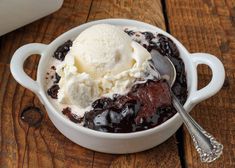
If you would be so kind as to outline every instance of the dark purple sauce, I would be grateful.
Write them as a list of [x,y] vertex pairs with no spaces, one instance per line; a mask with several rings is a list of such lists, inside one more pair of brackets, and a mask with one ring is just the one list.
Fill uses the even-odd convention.
[[72,42],[73,41],[69,40],[57,48],[55,52],[54,53],[53,57],[61,61],[63,61],[66,55],[70,49],[71,45],[72,47]]
[[71,108],[67,107],[63,109],[62,112],[62,113],[68,117],[72,122],[77,123],[81,123],[83,121],[83,117],[80,117],[76,115],[71,112]]
[[159,39],[157,43],[152,41],[152,40],[149,41],[150,45],[148,46],[148,50],[150,51],[153,49],[157,50],[158,52],[164,56],[166,56],[171,60],[175,67],[176,71],[176,80],[172,88],[172,90],[174,93],[178,98],[182,104],[184,104],[187,98],[187,94],[188,94],[187,90],[187,86],[185,70],[185,66],[181,58],[180,59],[180,54],[178,49],[174,42],[169,38],[161,34],[158,34],[157,37]]
[[60,85],[54,84],[56,85],[52,85],[47,91],[47,93],[51,98],[56,99],[57,99],[58,90],[60,89],[59,86]]
[[169,117],[173,115],[172,111],[171,98],[170,94],[169,87],[166,81],[158,81],[148,80],[147,82],[142,84],[138,84],[132,87],[131,91],[126,95],[116,95],[113,99],[107,98],[102,98],[97,100],[92,104],[93,110],[85,113],[84,118],[84,126],[95,130],[107,132],[113,132],[118,133],[131,132],[143,130],[151,128],[157,125],[161,122],[163,122]]

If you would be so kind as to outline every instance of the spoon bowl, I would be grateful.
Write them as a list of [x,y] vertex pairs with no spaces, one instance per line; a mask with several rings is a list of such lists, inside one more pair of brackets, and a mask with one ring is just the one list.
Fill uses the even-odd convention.
[[176,71],[174,65],[168,57],[164,56],[162,56],[157,50],[153,50],[151,51],[152,59],[152,63],[157,69],[163,79],[166,79],[169,85],[170,86],[172,87],[175,81],[176,77]]

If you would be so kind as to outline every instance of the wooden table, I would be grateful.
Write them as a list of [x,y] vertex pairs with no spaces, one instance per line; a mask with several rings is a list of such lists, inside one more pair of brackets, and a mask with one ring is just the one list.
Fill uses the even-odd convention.
[[[235,1],[233,0],[160,0],[137,0],[133,1],[129,0],[65,0],[61,9],[53,14],[33,23],[0,37],[0,152],[0,167],[30,167],[28,168],[37,167],[43,168],[48,167],[95,167],[99,168],[112,167],[128,168],[137,167],[153,168],[160,167],[173,168],[183,167],[196,168],[200,167],[205,168],[209,167],[214,168],[231,168],[235,167]],[[83,23],[93,20],[101,19],[104,18],[128,18],[140,20],[157,26],[165,29],[180,40],[191,52],[207,52],[216,55],[224,64],[226,71],[226,80],[222,89],[217,95],[201,103],[195,107],[191,113],[194,118],[207,130],[214,135],[220,141],[224,144],[224,153],[220,159],[210,164],[202,164],[199,159],[187,130],[183,127],[172,137],[162,144],[150,150],[134,154],[120,155],[110,155],[92,151],[81,147],[71,142],[58,131],[53,125],[49,119],[44,108],[37,98],[33,93],[19,85],[12,77],[9,70],[9,63],[12,55],[17,48],[27,43],[35,42],[44,43],[49,43],[59,35],[68,30]],[[37,127],[28,124],[22,121],[20,117],[23,110],[29,106],[38,107],[45,113],[42,123]],[[207,66],[199,66],[199,88],[207,84],[211,77],[211,73]],[[25,68],[28,74],[35,78],[38,58],[37,56],[33,56],[26,63]]]

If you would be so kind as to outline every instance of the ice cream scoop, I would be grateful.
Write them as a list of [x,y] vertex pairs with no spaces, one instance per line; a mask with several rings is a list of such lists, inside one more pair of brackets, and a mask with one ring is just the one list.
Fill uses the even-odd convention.
[[77,67],[79,72],[85,72],[96,78],[109,74],[115,75],[121,72],[131,68],[135,62],[132,56],[133,51],[132,42],[131,38],[120,28],[112,25],[106,24],[99,24],[89,28],[84,31],[75,39],[71,48],[70,54],[75,57]]

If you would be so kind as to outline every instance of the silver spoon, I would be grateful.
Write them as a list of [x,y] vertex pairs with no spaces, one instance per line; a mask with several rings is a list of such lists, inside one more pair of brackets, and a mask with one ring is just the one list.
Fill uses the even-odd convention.
[[[204,162],[208,162],[208,163],[213,161],[220,157],[221,153],[222,155],[223,146],[221,143],[217,142],[213,136],[205,131],[185,110],[177,98],[171,90],[172,99],[172,103],[173,105],[180,115],[190,134],[194,143],[194,145],[196,149],[200,156],[201,161]],[[173,64],[168,57],[164,56],[163,56],[157,51],[152,49],[151,53],[152,57],[152,61],[150,62],[150,66],[152,67],[156,67],[162,78],[165,78],[168,82],[170,86],[173,86],[176,76],[176,72],[175,68]]]

